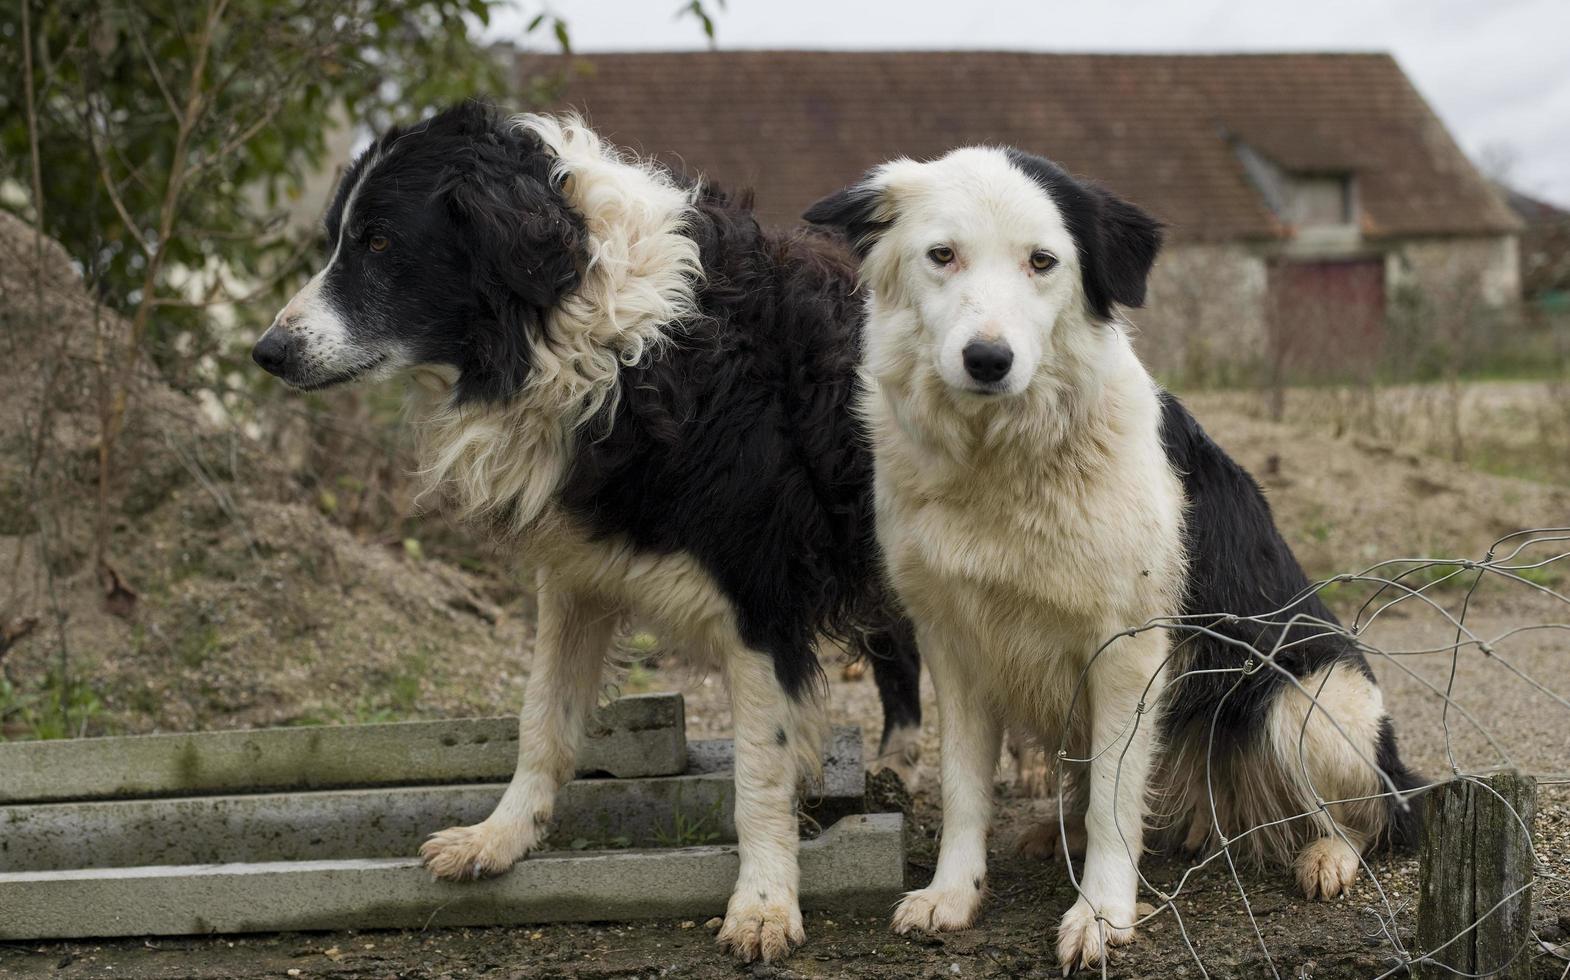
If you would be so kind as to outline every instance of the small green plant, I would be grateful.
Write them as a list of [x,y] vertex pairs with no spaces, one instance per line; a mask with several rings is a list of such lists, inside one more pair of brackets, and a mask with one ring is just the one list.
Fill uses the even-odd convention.
[[623,686],[624,690],[631,693],[643,693],[648,691],[653,687],[654,676],[642,663],[634,663],[629,669]]
[[398,673],[392,680],[388,694],[389,710],[404,715],[414,713],[421,690],[422,678],[419,672],[410,670]]
[[222,644],[217,626],[210,623],[200,623],[178,631],[172,645],[173,650],[181,663],[193,668],[198,667],[207,662],[212,655],[220,651]]
[[1305,535],[1317,543],[1325,543],[1331,536],[1334,527],[1329,521],[1325,519],[1321,508],[1315,506],[1310,512],[1308,522],[1305,526],[1304,531]]
[[1556,589],[1567,581],[1567,571],[1554,565],[1541,565],[1533,567],[1520,568],[1509,571],[1511,574],[1532,584],[1546,588]]
[[95,691],[79,678],[68,678],[61,684],[58,673],[50,672],[40,689],[33,691],[20,690],[7,678],[0,674],[0,741],[6,740],[8,732],[19,738],[41,740],[81,737],[103,711],[103,704]]
[[654,832],[656,839],[662,847],[685,847],[709,844],[719,839],[721,835],[718,829],[723,801],[717,799],[708,811],[693,818],[680,809],[674,814],[671,831],[656,828]]

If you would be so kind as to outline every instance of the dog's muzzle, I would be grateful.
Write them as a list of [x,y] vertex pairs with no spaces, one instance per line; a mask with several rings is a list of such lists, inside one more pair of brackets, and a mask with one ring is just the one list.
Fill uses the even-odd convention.
[[996,384],[1008,375],[1014,360],[1013,352],[1007,344],[997,341],[972,340],[962,349],[962,361],[968,376],[976,382],[988,386]]
[[252,358],[255,363],[269,373],[283,378],[294,352],[294,345],[288,332],[279,322],[275,321],[253,347]]

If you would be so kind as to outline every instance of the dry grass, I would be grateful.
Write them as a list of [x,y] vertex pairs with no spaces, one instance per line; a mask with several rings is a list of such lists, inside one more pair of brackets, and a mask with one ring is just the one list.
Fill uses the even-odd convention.
[[[1479,472],[1570,486],[1570,379],[1550,380],[1305,387],[1287,391],[1285,421],[1291,430],[1335,437],[1355,436],[1457,462]],[[1205,392],[1192,400],[1216,411],[1257,412],[1264,403],[1264,396],[1248,391]]]

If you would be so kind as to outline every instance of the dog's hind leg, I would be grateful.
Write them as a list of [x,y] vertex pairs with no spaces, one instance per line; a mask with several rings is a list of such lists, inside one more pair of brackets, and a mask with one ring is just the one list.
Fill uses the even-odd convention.
[[870,769],[889,768],[899,774],[907,789],[913,791],[917,788],[921,735],[920,660],[913,629],[908,620],[899,617],[886,628],[868,635],[863,642],[865,649],[864,657],[870,660],[883,709],[884,725],[878,753]]
[[738,645],[722,656],[732,704],[735,753],[735,817],[740,865],[737,879],[717,941],[743,962],[781,960],[806,939],[799,905],[798,828],[795,801],[801,779],[819,774],[827,719],[821,700],[811,685],[793,697],[780,684],[770,655]]
[[538,846],[547,834],[558,789],[573,776],[579,743],[593,709],[604,660],[616,622],[616,610],[585,596],[558,590],[542,579],[535,655],[520,716],[518,765],[504,796],[490,816],[478,825],[445,829],[432,835],[419,850],[424,864],[438,879],[463,880],[501,873]]
[[1294,863],[1298,884],[1308,898],[1332,899],[1341,893],[1357,877],[1362,852],[1386,831],[1391,801],[1379,796],[1384,788],[1376,770],[1382,732],[1388,727],[1380,689],[1355,663],[1340,661],[1299,678],[1299,686],[1283,685],[1271,709],[1268,734],[1272,754],[1292,798],[1281,802],[1294,813],[1309,813],[1308,842],[1297,851]]
[[1019,796],[1041,798],[1057,794],[1053,779],[1055,769],[1046,750],[1025,731],[1011,728],[1004,735],[1004,756],[1007,761],[1015,793]]
[[1041,788],[1032,795],[1049,799],[1056,803],[1058,809],[1045,819],[1032,824],[1018,837],[1015,847],[1021,855],[1030,859],[1050,859],[1061,862],[1067,857],[1076,861],[1084,858],[1087,844],[1085,816],[1089,804],[1087,780],[1080,774],[1062,772],[1061,794],[1058,780],[1059,770],[1048,761],[1046,750],[1031,742],[1021,746],[1030,757],[1039,758],[1044,771],[1040,778]]

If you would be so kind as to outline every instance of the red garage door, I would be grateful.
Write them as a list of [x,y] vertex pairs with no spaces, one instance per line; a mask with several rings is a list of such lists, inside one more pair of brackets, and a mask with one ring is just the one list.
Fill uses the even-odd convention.
[[1364,374],[1373,370],[1383,349],[1385,321],[1384,260],[1376,258],[1340,261],[1278,261],[1269,268],[1269,291],[1272,355],[1279,360],[1288,378],[1321,378]]

